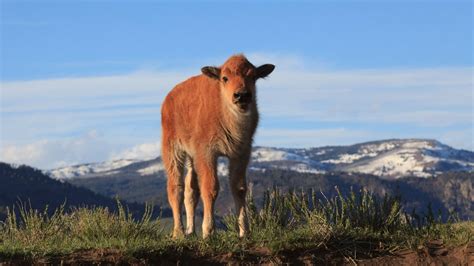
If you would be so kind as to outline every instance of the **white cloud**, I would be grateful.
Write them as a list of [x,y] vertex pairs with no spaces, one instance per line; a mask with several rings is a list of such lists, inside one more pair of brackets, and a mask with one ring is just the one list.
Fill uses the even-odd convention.
[[[303,120],[322,121],[344,121],[410,123],[426,123],[425,114],[438,117],[438,122],[444,125],[466,122],[470,119],[473,99],[472,84],[473,69],[469,67],[447,68],[330,71],[305,67],[304,60],[298,57],[279,55],[251,54],[249,58],[259,63],[276,62],[277,68],[267,80],[259,81],[259,96],[262,113],[272,117],[296,117]],[[59,116],[70,121],[74,119],[91,120],[99,119],[120,118],[128,113],[137,116],[132,112],[153,115],[159,114],[159,107],[166,93],[177,83],[194,74],[200,74],[197,70],[141,72],[115,76],[54,79],[43,80],[8,82],[2,83],[2,111],[5,120],[11,117],[27,117],[33,114],[46,117]],[[15,121],[8,121],[11,125]]]
[[60,139],[45,139],[22,145],[7,145],[0,151],[0,161],[17,164],[24,164],[36,167],[42,169],[51,169],[63,166],[122,159],[134,159],[138,160],[151,159],[160,155],[160,145],[159,141],[136,145],[130,148],[123,148],[123,143],[113,143],[109,141],[95,130],[92,130],[81,136],[72,138]]
[[161,151],[160,150],[161,146],[159,141],[157,142],[140,144],[117,153],[113,153],[110,157],[111,160],[124,159],[137,159],[139,160],[156,158],[156,157],[160,156]]
[[[249,59],[257,65],[265,63],[274,63],[277,67],[270,77],[258,82],[259,105],[262,119],[256,140],[258,145],[289,146],[311,146],[345,144],[368,140],[395,137],[429,137],[447,141],[449,145],[472,149],[472,137],[473,112],[473,67],[345,70],[330,70],[323,64],[316,65],[297,56],[272,54],[248,54]],[[163,99],[173,86],[186,78],[199,73],[199,68],[170,71],[138,71],[128,74],[97,77],[83,77],[1,82],[0,135],[1,160],[50,167],[78,162],[99,161],[122,157],[136,158],[143,157],[153,157],[159,154],[160,106]],[[388,125],[404,125],[418,130],[389,134],[385,131],[357,130],[350,128],[354,124],[358,124],[358,128],[377,125],[382,129]],[[280,121],[290,121],[298,124],[306,130],[294,129]],[[104,136],[86,137],[91,130],[98,130]],[[456,132],[462,139],[458,139],[448,132]],[[322,128],[323,123],[332,124]],[[85,135],[73,138],[81,133]]]
[[56,168],[61,166],[77,164],[81,163],[101,161],[109,155],[113,149],[111,145],[103,137],[93,130],[85,134],[75,138],[47,140],[41,140],[25,145],[7,145],[1,150],[1,154],[0,160],[5,162],[19,164],[25,164],[44,169]]
[[259,104],[263,113],[272,117],[291,117],[307,121],[360,122],[405,123],[414,123],[429,126],[444,126],[472,122],[473,96],[473,67],[402,68],[384,69],[330,70],[322,64],[318,66],[308,65],[303,58],[287,56],[259,54],[252,55],[248,57],[259,64],[264,63],[276,63],[276,69],[267,79],[259,82]]
[[[159,131],[160,104],[167,92],[178,82],[190,75],[187,71],[178,72],[164,71],[146,72],[140,71],[124,75],[97,77],[68,78],[25,81],[5,82],[1,84],[1,117],[0,126],[2,145],[24,145],[37,142],[42,139],[48,139],[66,138],[73,134],[97,129],[109,138],[116,140],[128,138],[127,145],[141,143],[145,139],[156,139],[156,135]],[[136,140],[129,144],[131,138]]]
[[258,145],[279,147],[298,147],[302,148],[309,147],[315,147],[331,145],[347,145],[368,140],[375,137],[373,133],[362,130],[353,130],[345,128],[308,129],[270,129],[262,128],[257,130],[256,138],[256,142]]
[[313,71],[288,71],[276,72],[267,80],[259,83],[259,95],[262,112],[275,117],[292,117],[306,119],[313,121],[336,121],[398,123],[414,123],[430,125],[436,125],[426,119],[425,115],[437,117],[437,123],[443,126],[472,121],[472,68],[447,68],[443,69],[415,69],[393,70],[341,71],[326,72]]
[[36,112],[56,110],[86,110],[89,108],[108,108],[120,105],[147,104],[154,103],[161,100],[174,85],[191,74],[187,71],[177,72],[162,71],[150,72],[139,71],[133,73],[122,75],[98,77],[84,77],[23,81],[3,82],[1,87],[3,98],[2,112],[8,113],[23,112]]

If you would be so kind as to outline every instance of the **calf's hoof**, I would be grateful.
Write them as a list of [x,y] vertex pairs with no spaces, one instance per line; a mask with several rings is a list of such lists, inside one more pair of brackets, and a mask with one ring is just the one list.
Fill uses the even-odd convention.
[[172,234],[172,238],[175,239],[179,239],[184,238],[184,233],[182,229],[174,229]]

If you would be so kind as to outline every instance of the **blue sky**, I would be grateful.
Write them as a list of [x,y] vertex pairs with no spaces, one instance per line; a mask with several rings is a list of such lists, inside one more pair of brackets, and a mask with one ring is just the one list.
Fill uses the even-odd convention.
[[150,157],[159,153],[159,109],[164,96],[178,82],[198,72],[203,65],[219,65],[231,54],[243,52],[256,64],[273,63],[278,67],[267,80],[259,81],[259,102],[262,119],[256,138],[256,145],[299,147],[340,145],[385,138],[433,138],[458,148],[473,149],[473,96],[472,1],[354,1],[276,2],[206,2],[98,1],[1,1],[1,127],[0,160],[49,168],[62,165],[127,157],[137,158]]

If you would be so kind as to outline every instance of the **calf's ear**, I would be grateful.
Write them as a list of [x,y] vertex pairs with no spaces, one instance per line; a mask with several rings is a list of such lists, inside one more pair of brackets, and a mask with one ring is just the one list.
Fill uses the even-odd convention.
[[201,69],[201,71],[202,73],[207,76],[214,79],[219,79],[220,77],[220,72],[221,72],[220,68],[210,66],[206,66]]
[[273,64],[266,64],[259,66],[257,69],[257,78],[264,78],[270,74],[271,73],[272,73],[275,67]]

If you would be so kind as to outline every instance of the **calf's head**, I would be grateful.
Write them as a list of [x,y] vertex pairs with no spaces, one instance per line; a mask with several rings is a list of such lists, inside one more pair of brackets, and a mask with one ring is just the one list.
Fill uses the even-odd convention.
[[246,112],[248,109],[250,104],[255,101],[255,97],[256,91],[255,87],[256,82],[259,78],[263,78],[269,75],[274,70],[275,66],[271,64],[266,64],[256,67],[252,64],[242,55],[236,55],[231,57],[220,67],[205,66],[201,69],[203,74],[211,78],[218,80],[220,84],[221,90],[224,96],[224,100],[231,106],[242,112]]

